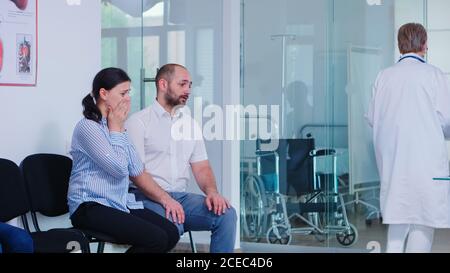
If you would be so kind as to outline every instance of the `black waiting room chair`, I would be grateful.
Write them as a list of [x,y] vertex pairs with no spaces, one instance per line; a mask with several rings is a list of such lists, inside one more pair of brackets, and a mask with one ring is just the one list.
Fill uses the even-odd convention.
[[[68,213],[67,196],[69,182],[72,166],[72,160],[67,156],[55,154],[33,154],[25,158],[20,165],[31,202],[31,215],[34,226],[36,230],[41,230],[37,218],[37,212],[49,217],[59,216]],[[104,233],[82,229],[83,233],[90,243],[98,243],[97,253],[102,253],[106,242],[117,243],[112,237]]]
[[67,253],[77,249],[83,252],[89,252],[89,243],[83,233],[75,229],[60,228],[56,228],[45,231],[38,230],[31,233],[26,214],[31,211],[31,209],[22,174],[19,167],[13,162],[7,159],[0,159],[0,222],[6,222],[20,216],[25,230],[29,232],[33,240],[35,253]]
[[[38,212],[46,216],[54,217],[68,213],[67,195],[72,165],[72,161],[68,156],[53,154],[35,154],[27,157],[22,161],[21,166],[22,171],[27,188],[31,203],[31,215],[33,224],[36,230],[40,229],[36,214]],[[103,253],[106,242],[117,244],[122,244],[107,234],[93,230],[81,230],[90,243],[98,243],[97,248],[97,253]],[[196,252],[195,244],[193,242],[192,235],[189,231],[192,251]]]

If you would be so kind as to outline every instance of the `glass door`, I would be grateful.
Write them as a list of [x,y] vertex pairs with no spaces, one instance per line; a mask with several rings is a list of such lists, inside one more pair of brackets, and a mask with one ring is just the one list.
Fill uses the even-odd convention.
[[241,142],[241,241],[270,244],[326,246],[327,229],[342,223],[330,223],[331,204],[337,203],[337,195],[333,195],[337,179],[333,170],[337,160],[333,145],[332,132],[341,128],[333,121],[333,95],[331,91],[330,70],[330,30],[332,14],[332,2],[327,0],[312,1],[304,0],[242,0],[242,83],[241,100],[245,106],[279,106],[279,112],[269,114],[245,115],[242,122],[248,127],[263,122],[272,123],[278,132],[269,136],[274,145],[264,147],[264,139],[261,134],[256,134]]
[[[241,142],[241,241],[246,242],[257,242],[265,244],[268,249],[274,244],[304,247],[353,248],[362,251],[384,251],[387,230],[381,223],[379,204],[379,181],[372,141],[372,133],[364,118],[371,95],[373,83],[379,71],[395,63],[399,56],[396,43],[396,34],[399,27],[408,22],[430,23],[430,61],[446,60],[436,57],[444,52],[436,45],[433,49],[433,40],[443,45],[446,33],[444,17],[439,17],[439,11],[445,10],[447,2],[435,0],[324,0],[316,1],[300,0],[242,0],[242,50],[241,54],[242,72],[241,102],[245,105],[279,105],[278,144],[264,150],[258,140],[258,134]],[[244,124],[248,127],[262,120],[274,120],[274,115],[243,116]]]
[[[223,19],[222,12],[223,0],[102,0],[102,63],[104,67],[111,66],[117,66],[126,70],[132,79],[132,112],[136,112],[154,103],[156,96],[156,90],[154,80],[158,68],[167,63],[177,63],[183,65],[189,70],[193,83],[191,93],[187,105],[192,115],[203,128],[211,118],[211,110],[222,106],[223,97],[222,84],[223,71],[222,66],[222,23]],[[216,178],[219,190],[222,190],[222,138],[209,135],[205,135],[205,142],[208,156]],[[209,243],[209,234],[201,235],[195,234],[197,243]],[[195,192],[201,192],[194,180],[188,186],[188,191]]]

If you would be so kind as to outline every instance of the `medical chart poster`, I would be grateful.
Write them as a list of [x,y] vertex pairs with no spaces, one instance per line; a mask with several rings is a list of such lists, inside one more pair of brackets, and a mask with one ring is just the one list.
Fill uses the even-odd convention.
[[35,86],[37,78],[37,47],[38,43],[37,26],[37,8],[38,0],[0,0],[0,85],[15,86]]

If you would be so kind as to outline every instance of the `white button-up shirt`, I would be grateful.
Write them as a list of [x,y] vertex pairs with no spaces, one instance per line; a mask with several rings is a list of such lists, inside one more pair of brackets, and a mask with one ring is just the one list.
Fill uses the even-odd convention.
[[69,211],[71,215],[76,211],[80,204],[91,201],[126,212],[130,209],[143,209],[143,202],[136,202],[134,194],[128,193],[128,184],[129,176],[136,177],[143,173],[143,165],[138,155],[130,142],[126,133],[114,132],[110,132],[108,127],[106,118],[101,118],[100,123],[84,118],[75,127],[72,140],[71,153],[73,160],[73,165],[70,178],[68,192],[68,201]]
[[[166,191],[171,192],[184,192],[190,179],[189,167],[191,163],[207,160],[207,155],[202,135],[202,131],[198,124],[183,108],[176,112],[173,116],[169,113],[156,101],[153,105],[133,114],[127,121],[125,125],[130,139],[134,145],[139,156],[144,163],[146,171],[150,173],[155,181]],[[180,122],[187,126],[180,130]]]

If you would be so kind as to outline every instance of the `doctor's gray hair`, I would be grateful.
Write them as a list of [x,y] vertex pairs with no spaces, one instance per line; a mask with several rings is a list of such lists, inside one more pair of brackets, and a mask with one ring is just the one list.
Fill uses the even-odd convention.
[[399,50],[401,54],[412,53],[422,52],[427,41],[427,33],[423,25],[416,23],[408,23],[402,26],[401,26],[398,32],[398,44]]

